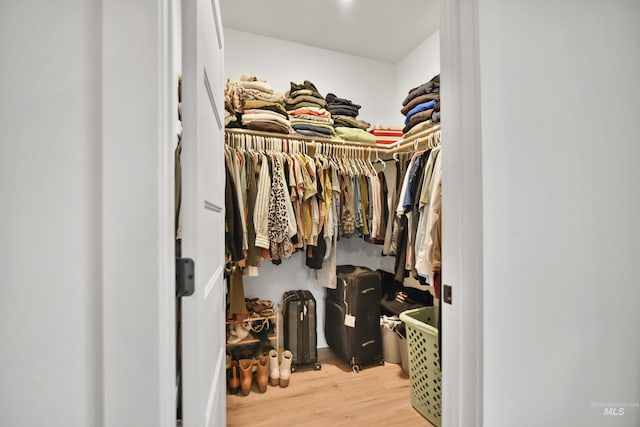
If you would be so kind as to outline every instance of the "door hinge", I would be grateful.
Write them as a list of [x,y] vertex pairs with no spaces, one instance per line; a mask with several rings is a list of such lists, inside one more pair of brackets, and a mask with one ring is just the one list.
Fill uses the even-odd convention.
[[175,267],[176,273],[176,296],[179,297],[189,296],[193,294],[195,289],[195,265],[193,260],[189,258],[180,258],[176,257],[176,263]]

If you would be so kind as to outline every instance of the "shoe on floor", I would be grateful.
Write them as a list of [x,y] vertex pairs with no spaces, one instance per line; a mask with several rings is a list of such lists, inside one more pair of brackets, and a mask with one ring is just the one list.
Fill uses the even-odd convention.
[[291,373],[292,354],[289,350],[285,350],[282,355],[282,358],[280,368],[280,374],[279,383],[280,387],[288,387]]
[[280,371],[278,359],[278,355],[276,351],[272,349],[269,353],[269,381],[272,386],[278,386],[280,377]]

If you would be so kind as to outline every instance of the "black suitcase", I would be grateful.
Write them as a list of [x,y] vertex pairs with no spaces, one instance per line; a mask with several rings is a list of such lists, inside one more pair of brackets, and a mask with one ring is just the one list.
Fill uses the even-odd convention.
[[381,282],[380,273],[365,267],[357,267],[349,265],[337,266],[337,289],[327,289],[325,306],[326,310],[325,325],[325,334],[328,345],[336,356],[348,362],[354,372],[359,372],[363,365],[375,363],[384,364],[382,353],[380,322],[381,308]]
[[292,352],[292,372],[295,371],[295,365],[309,365],[313,364],[314,369],[320,370],[322,365],[318,362],[317,353],[317,337],[316,302],[311,292],[307,290],[292,290],[284,293],[283,298],[284,348]]

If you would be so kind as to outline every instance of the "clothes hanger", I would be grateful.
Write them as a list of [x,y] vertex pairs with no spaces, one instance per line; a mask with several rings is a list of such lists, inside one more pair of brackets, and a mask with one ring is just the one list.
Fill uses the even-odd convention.
[[332,154],[333,152],[334,147],[328,147],[329,151],[327,158],[329,162],[330,165],[338,171],[339,171],[339,167],[338,163],[337,163],[334,155]]
[[244,151],[248,154],[252,154],[253,152],[253,139],[251,138],[247,138],[249,139],[245,139],[244,147]]
[[327,144],[326,148],[326,153],[325,153],[328,160],[329,164],[337,170],[339,170],[339,166],[335,160],[335,154],[334,156],[335,150],[335,145],[331,144]]
[[344,145],[340,147],[339,151],[340,155],[338,157],[339,164],[341,165],[341,169],[344,175],[349,175],[349,177],[352,173],[350,167],[346,158],[346,150],[344,146]]
[[335,158],[337,163],[339,166],[339,171],[341,174],[345,175],[347,174],[347,170],[345,165],[343,161],[344,160],[343,151],[343,147],[336,147],[336,154]]
[[365,147],[363,157],[363,162],[365,165],[369,173],[369,176],[374,176],[378,174],[375,171],[372,166],[371,159],[371,148],[367,149]]
[[354,161],[359,171],[360,176],[361,175],[366,175],[367,171],[363,168],[363,164],[361,161],[361,156],[360,147],[355,147],[354,149],[353,147],[354,153]]
[[368,169],[370,172],[370,176],[377,176],[377,172],[374,167],[372,162],[371,161],[371,153],[372,149],[370,147],[368,150],[368,156],[366,160],[366,164]]
[[382,165],[382,171],[384,171],[386,167],[386,162],[383,161],[379,156],[379,152],[377,148],[375,150],[376,155],[376,159],[375,162],[377,163],[381,163]]
[[353,170],[355,175],[361,175],[364,173],[363,172],[360,168],[357,158],[354,157],[354,153],[352,151],[350,159]]
[[361,176],[362,175],[368,176],[368,171],[361,158],[361,152],[360,147],[356,147],[357,148],[354,148],[355,153],[354,154],[355,156],[354,160],[359,170]]
[[358,150],[360,154],[359,159],[358,159],[362,169],[367,177],[371,177],[371,171],[365,161],[365,149],[361,146]]
[[358,165],[356,157],[355,148],[351,147],[349,150],[349,157],[352,168],[354,172],[354,175],[361,175],[362,173]]

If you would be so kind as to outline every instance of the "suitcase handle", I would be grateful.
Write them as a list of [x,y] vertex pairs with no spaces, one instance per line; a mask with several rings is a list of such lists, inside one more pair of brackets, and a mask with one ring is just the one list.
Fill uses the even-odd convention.
[[303,308],[301,312],[300,313],[300,321],[303,322],[305,317],[306,317],[307,313],[307,306],[305,305],[303,305]]
[[350,315],[352,315],[351,314],[347,298],[347,287],[345,282],[343,279],[343,299],[345,307],[345,314]]

